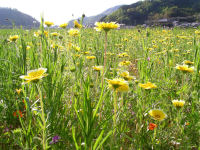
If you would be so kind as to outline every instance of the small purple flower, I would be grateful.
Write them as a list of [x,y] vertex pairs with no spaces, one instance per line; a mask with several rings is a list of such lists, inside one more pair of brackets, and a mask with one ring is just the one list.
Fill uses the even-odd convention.
[[48,144],[54,144],[58,142],[60,141],[58,140],[62,137],[55,135],[57,136],[52,137],[52,141]]
[[8,127],[7,126],[4,130],[4,134],[5,133],[10,131]]
[[150,61],[150,57],[148,57],[147,60]]

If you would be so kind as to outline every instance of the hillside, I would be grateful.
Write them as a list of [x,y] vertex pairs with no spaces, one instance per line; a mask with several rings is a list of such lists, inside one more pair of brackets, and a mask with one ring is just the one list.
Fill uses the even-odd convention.
[[13,24],[18,27],[21,26],[26,27],[24,28],[38,27],[40,24],[37,20],[30,16],[19,11],[15,9],[7,8],[1,8],[0,6],[0,28],[12,28]]
[[[112,13],[121,7],[123,5],[119,5],[108,9],[101,13],[97,15],[88,17],[86,16],[83,21],[83,25],[86,26],[93,26],[95,22],[99,21],[101,18],[106,16]],[[73,21],[75,20],[71,20],[69,23],[68,27],[73,27]],[[80,21],[80,18],[79,19]]]
[[116,21],[116,22],[128,25],[134,25],[143,24],[150,21],[165,18],[167,19],[171,18],[182,17],[187,17],[189,16],[193,18],[190,21],[194,22],[199,20],[197,16],[200,14],[200,0],[146,0],[144,1],[140,1],[136,3],[130,5],[126,5],[122,6],[117,10],[109,15],[105,16],[106,17],[101,18],[101,21],[109,22],[112,21]]

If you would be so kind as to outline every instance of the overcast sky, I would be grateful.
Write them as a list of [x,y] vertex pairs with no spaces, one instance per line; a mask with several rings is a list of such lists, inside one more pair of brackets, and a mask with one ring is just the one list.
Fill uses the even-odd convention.
[[[111,7],[112,7],[123,4],[131,4],[136,2],[140,0],[0,0],[0,7],[6,7],[15,8],[22,12],[23,12],[30,15],[40,21],[40,15],[43,14],[45,21],[51,21],[55,23],[55,24],[59,24],[67,22],[72,19],[75,19],[79,17],[84,13],[87,16],[93,16],[98,14],[102,12]],[[71,17],[73,13],[74,17]]]

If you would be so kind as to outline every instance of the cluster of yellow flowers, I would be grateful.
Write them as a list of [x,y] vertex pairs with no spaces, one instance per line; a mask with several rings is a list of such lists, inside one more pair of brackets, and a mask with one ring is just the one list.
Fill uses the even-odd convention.
[[179,65],[177,64],[175,68],[178,70],[179,70],[185,73],[190,72],[188,73],[193,73],[195,71],[194,66],[190,66],[195,64],[193,63],[195,62],[193,62],[189,60],[184,60],[183,63],[183,65]]
[[[78,29],[83,28],[82,27],[81,23],[80,25],[76,19],[74,22],[74,27],[77,28],[77,29],[70,29],[68,32],[70,36],[78,36],[79,34],[79,30]],[[45,25],[48,27],[50,27],[55,24],[53,22],[45,21]],[[65,29],[67,27],[68,23],[63,23],[62,25],[61,23],[59,27]],[[50,34],[55,37],[55,36],[59,36],[59,34],[57,32],[54,32]],[[42,34],[38,32],[35,32],[34,35],[38,37],[38,36]]]
[[[121,77],[112,79],[107,79],[108,85],[109,88],[117,92],[128,92],[129,90],[129,82],[127,81],[131,81],[136,79],[136,77],[130,75],[128,71],[124,71],[117,74]],[[35,70],[31,70],[27,72],[27,75],[23,75],[19,77],[25,80],[24,84],[31,82],[37,82],[42,78],[47,76],[46,71],[48,70],[45,68],[40,68]],[[96,22],[95,25],[95,29],[98,31],[102,31],[102,30],[106,32],[110,31],[111,29],[115,29],[119,28],[119,24],[112,22],[108,23],[104,22]],[[74,56],[77,57],[83,56],[81,54],[85,55],[89,54],[91,56],[85,56],[86,59],[91,60],[96,59],[96,56],[94,56],[89,52],[91,51],[81,51],[80,47],[76,46],[71,43],[68,43],[70,48],[72,47],[75,51],[73,52],[75,52]],[[176,65],[175,69],[185,72],[189,72],[191,73],[195,71],[194,67],[189,66],[194,64],[194,62],[188,60],[184,60],[186,61],[183,61],[183,65]],[[161,121],[168,117],[167,116],[164,111],[163,111],[159,109],[153,109],[149,111],[149,114],[154,120]],[[74,22],[74,28],[68,30],[68,34],[73,37],[81,35],[80,34],[81,28],[84,26],[80,25],[76,19]],[[158,88],[156,84],[149,82],[145,82],[147,83],[139,83],[138,86],[146,90],[154,89]],[[176,108],[180,108],[184,106],[185,105],[185,101],[181,100],[173,100],[172,103]],[[166,47],[163,51],[155,53],[156,54],[160,55],[161,54],[165,54],[168,52],[179,52],[180,50],[176,48],[171,48],[173,49],[169,50],[168,51]],[[155,41],[152,41],[152,47],[146,49],[149,51],[154,51],[154,50],[159,48],[159,43]],[[120,59],[121,63],[120,61],[118,65],[120,67],[127,66],[131,65],[131,61],[127,60],[121,61]],[[124,58],[128,59],[129,55],[126,51],[122,53],[118,54],[119,59]],[[102,66],[93,66],[93,70],[98,71],[98,72],[102,71],[104,67]],[[13,35],[15,36],[10,36],[9,41],[15,42],[19,37],[18,35]],[[45,24],[47,27],[51,27],[55,23],[46,21]],[[164,43],[173,47],[173,45],[169,45],[172,43],[167,43],[168,37],[165,38],[165,39],[160,42]],[[69,24],[65,23],[60,25],[60,28],[66,29],[67,25]],[[49,34],[55,37],[59,36],[59,33],[55,32],[53,32]],[[38,37],[42,34],[41,31],[38,31],[33,34]],[[178,35],[177,38],[182,39],[188,39],[188,37]],[[59,46],[60,45],[54,44],[52,44],[51,48],[58,48]],[[165,34],[169,34],[169,31],[165,30],[161,31]],[[111,56],[116,55],[113,53],[109,53],[109,52],[106,54]],[[118,44],[117,47],[122,49],[122,45]],[[31,48],[28,44],[26,48],[26,50],[30,49]],[[44,31],[45,36],[48,36],[48,32]],[[200,32],[195,31],[195,34],[199,34]],[[123,39],[123,41],[128,41],[127,37],[126,39]],[[137,39],[136,36],[135,39]],[[81,53],[76,53],[79,52]],[[200,70],[199,73],[200,75]]]

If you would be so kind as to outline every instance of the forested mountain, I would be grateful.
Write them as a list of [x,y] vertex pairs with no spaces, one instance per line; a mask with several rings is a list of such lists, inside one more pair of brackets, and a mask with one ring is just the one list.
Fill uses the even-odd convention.
[[100,21],[110,22],[111,21],[116,21],[116,22],[128,25],[133,25],[144,24],[144,23],[152,20],[156,20],[166,18],[185,17],[189,17],[187,16],[193,17],[192,21],[198,21],[200,13],[200,0],[143,0],[145,1],[140,1],[136,3],[129,5],[124,5],[114,12],[102,18],[101,19]]
[[25,14],[21,12],[16,9],[6,8],[1,8],[0,6],[0,28],[12,28],[13,26],[13,25],[17,27],[23,26],[25,28],[37,27],[41,24],[38,21],[29,15]]

